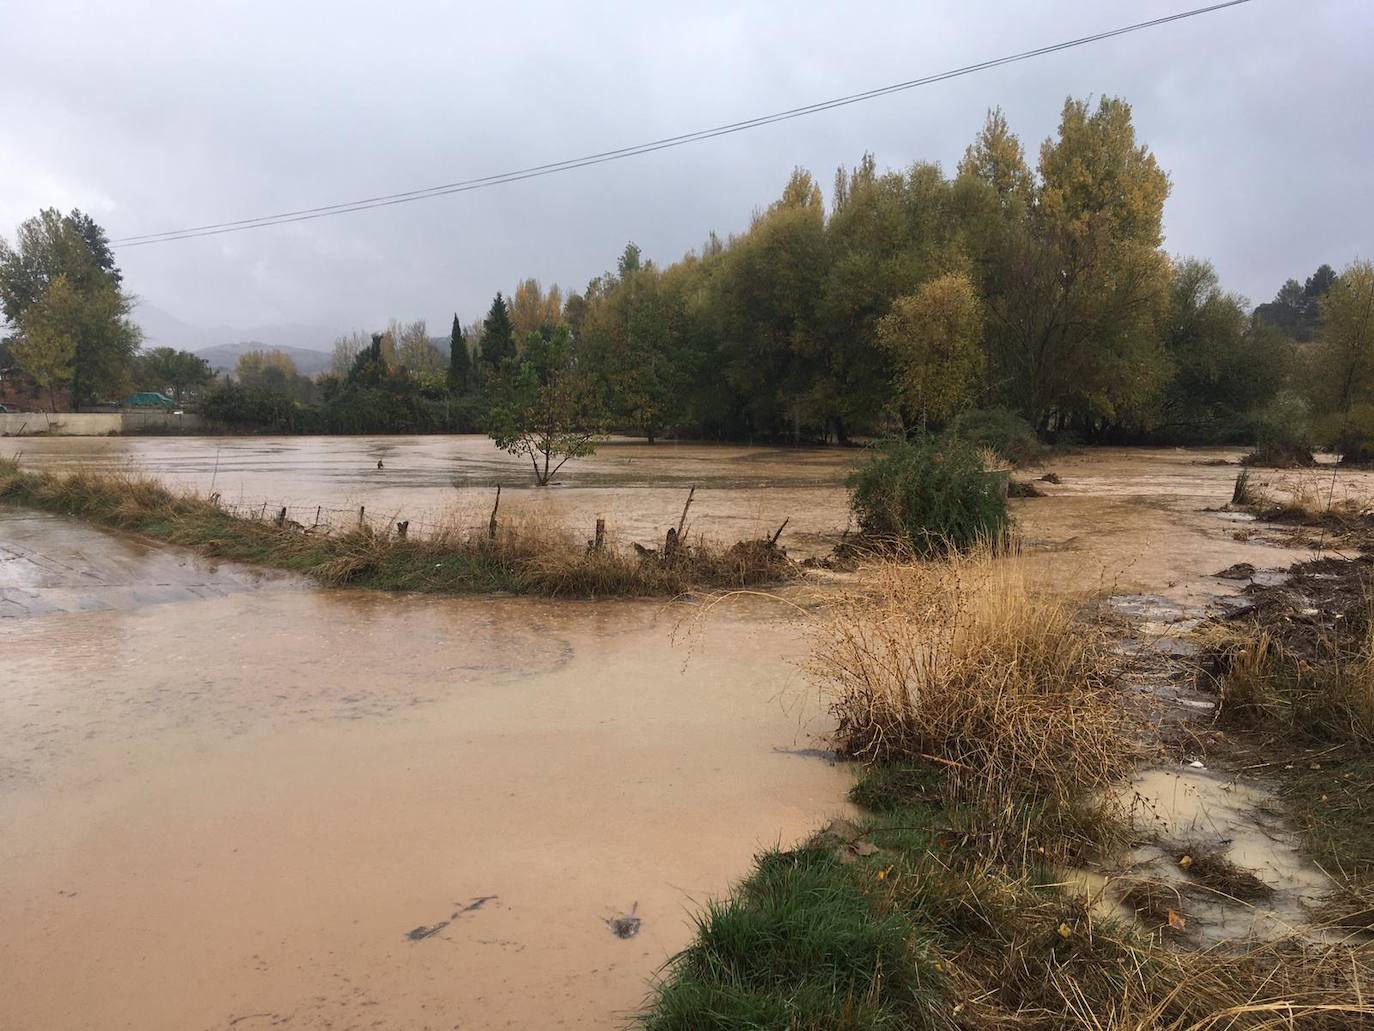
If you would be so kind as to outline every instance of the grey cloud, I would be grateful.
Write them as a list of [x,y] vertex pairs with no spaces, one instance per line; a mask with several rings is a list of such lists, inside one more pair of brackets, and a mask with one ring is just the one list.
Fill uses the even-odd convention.
[[[8,0],[0,52],[0,232],[48,204],[86,207],[117,237],[352,199],[521,167],[777,110],[1181,9],[1189,0],[1106,5],[1063,0],[1027,6],[977,0],[895,4],[470,4],[85,2]],[[1374,224],[1369,168],[1374,158],[1374,75],[1367,57],[1374,7],[1363,0],[1298,5],[1262,0],[1233,10],[738,136],[496,189],[278,228],[119,251],[130,288],[151,303],[197,325],[299,323],[346,329],[423,316],[440,332],[453,311],[476,319],[494,293],[528,274],[575,289],[611,263],[628,238],[660,262],[674,259],[714,230],[728,234],[776,196],[794,164],[809,168],[827,185],[834,167],[873,150],[881,167],[928,159],[952,167],[990,106],[1001,105],[1031,151],[1052,131],[1065,96],[1120,94],[1134,103],[1138,131],[1174,178],[1166,222],[1170,250],[1212,258],[1227,286],[1262,301],[1287,277],[1370,253]]]

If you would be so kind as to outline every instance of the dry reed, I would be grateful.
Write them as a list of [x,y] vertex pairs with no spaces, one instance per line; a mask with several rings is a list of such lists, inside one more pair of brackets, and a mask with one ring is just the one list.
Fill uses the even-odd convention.
[[1115,666],[1100,629],[1064,599],[1033,591],[1022,563],[987,547],[926,563],[888,561],[870,566],[861,586],[832,601],[820,626],[811,667],[837,721],[837,745],[844,756],[871,763],[922,761],[942,766],[955,799],[976,804],[1008,824],[1026,820],[1027,802],[1063,817],[1087,805],[1128,772],[1135,758],[1115,678]]

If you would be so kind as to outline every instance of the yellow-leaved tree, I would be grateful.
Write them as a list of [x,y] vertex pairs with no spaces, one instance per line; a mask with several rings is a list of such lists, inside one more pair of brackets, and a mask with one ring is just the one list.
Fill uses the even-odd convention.
[[71,383],[83,316],[82,298],[65,274],[59,274],[51,282],[43,295],[26,309],[20,322],[20,333],[10,346],[11,356],[38,387],[47,391],[51,410],[57,411],[56,387]]
[[928,421],[945,422],[971,399],[985,365],[981,343],[983,316],[975,287],[963,272],[951,272],[923,284],[915,293],[899,297],[878,324],[877,335],[881,347],[891,356],[896,370],[896,386],[903,407],[917,417],[923,430]]

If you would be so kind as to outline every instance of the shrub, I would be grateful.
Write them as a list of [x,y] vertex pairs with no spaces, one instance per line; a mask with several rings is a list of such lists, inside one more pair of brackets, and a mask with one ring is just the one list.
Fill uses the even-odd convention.
[[951,434],[972,443],[990,448],[1007,461],[1017,466],[1035,465],[1044,458],[1045,449],[1031,425],[1024,419],[1007,408],[967,410],[955,418],[948,427]]
[[1243,460],[1244,464],[1282,468],[1304,467],[1313,465],[1314,440],[1307,403],[1299,396],[1286,392],[1279,395],[1271,402],[1252,416],[1251,429],[1255,443],[1255,450]]
[[1009,531],[1005,476],[988,472],[974,445],[951,436],[910,441],[891,441],[876,448],[869,462],[849,476],[850,502],[863,532],[871,539],[924,555],[951,549],[965,550],[981,542],[1002,541]]

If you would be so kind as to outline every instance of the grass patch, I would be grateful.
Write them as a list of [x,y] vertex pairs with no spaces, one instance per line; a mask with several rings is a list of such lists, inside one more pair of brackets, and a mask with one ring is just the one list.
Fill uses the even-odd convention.
[[1032,834],[1061,840],[1072,828],[1086,846],[1109,830],[1113,822],[1091,802],[1130,770],[1135,757],[1116,684],[1115,661],[1105,648],[1102,633],[1065,601],[1032,591],[1020,563],[987,548],[935,563],[878,563],[862,587],[834,598],[819,629],[811,667],[837,721],[837,745],[842,755],[887,768],[900,763],[933,765],[942,769],[942,795],[951,806],[978,808],[987,818],[985,831],[1006,835],[1009,845]]
[[1210,681],[1219,695],[1218,719],[1223,725],[1261,736],[1273,761],[1278,792],[1308,851],[1338,886],[1319,915],[1336,926],[1374,930],[1374,595],[1371,591],[1374,564],[1366,560],[1325,559],[1294,566],[1285,584],[1250,589],[1253,605],[1233,619],[1215,623],[1206,634],[1210,647]]
[[[1280,1028],[1349,1029],[1370,1018],[1370,956],[1356,948],[1290,940],[1247,949],[1194,952],[1175,947],[1137,927],[1097,918],[1082,900],[1060,891],[1051,872],[1032,857],[1014,864],[983,854],[974,839],[952,835],[944,828],[957,818],[947,811],[918,802],[877,813],[855,830],[873,848],[857,859],[826,833],[793,852],[770,851],[757,857],[754,871],[727,900],[711,904],[698,920],[697,939],[664,969],[638,1025],[656,1031],[672,1029],[855,1031],[868,1028],[1162,1031]],[[1173,898],[1162,894],[1149,901],[1165,926]]]
[[[1103,919],[1059,886],[1054,864],[1114,835],[1113,820],[1094,800],[1126,773],[1133,758],[1110,659],[1097,632],[1069,607],[1030,591],[1016,562],[982,551],[929,564],[870,566],[860,587],[831,600],[818,628],[812,671],[831,698],[841,751],[866,761],[850,797],[869,813],[858,825],[839,819],[796,851],[764,853],[743,885],[700,917],[695,941],[665,968],[639,1021],[642,1028],[735,1031],[878,1028],[1187,1031],[1275,1028],[1346,1029],[1369,1023],[1374,954],[1359,944],[1318,945],[1304,938],[1197,953],[1179,946],[1178,893],[1139,891],[1133,903],[1147,915],[1140,923]],[[1245,894],[1240,871],[1207,854],[1197,875]]]
[[734,588],[780,582],[796,576],[794,563],[770,540],[745,540],[725,548],[701,542],[682,543],[671,553],[632,554],[609,545],[595,550],[566,530],[503,521],[493,537],[485,527],[444,526],[424,537],[403,537],[367,526],[342,531],[325,527],[312,530],[229,514],[208,498],[172,491],[150,479],[132,475],[79,471],[67,476],[21,470],[13,460],[0,460],[0,502],[73,516],[96,524],[195,549],[205,555],[272,567],[306,575],[326,584],[451,594],[498,591],[559,596],[671,596],[697,589]]
[[644,1025],[654,1031],[753,1028],[927,1028],[944,980],[926,950],[920,929],[904,914],[864,891],[858,876],[825,848],[806,847],[792,852],[771,851],[758,857],[754,872],[728,900],[711,904],[699,919],[696,941],[673,960],[670,972]]
[[1284,780],[1280,793],[1317,859],[1332,875],[1359,878],[1374,882],[1374,754],[1367,753],[1335,758],[1324,757],[1319,761],[1293,765],[1298,768]]

